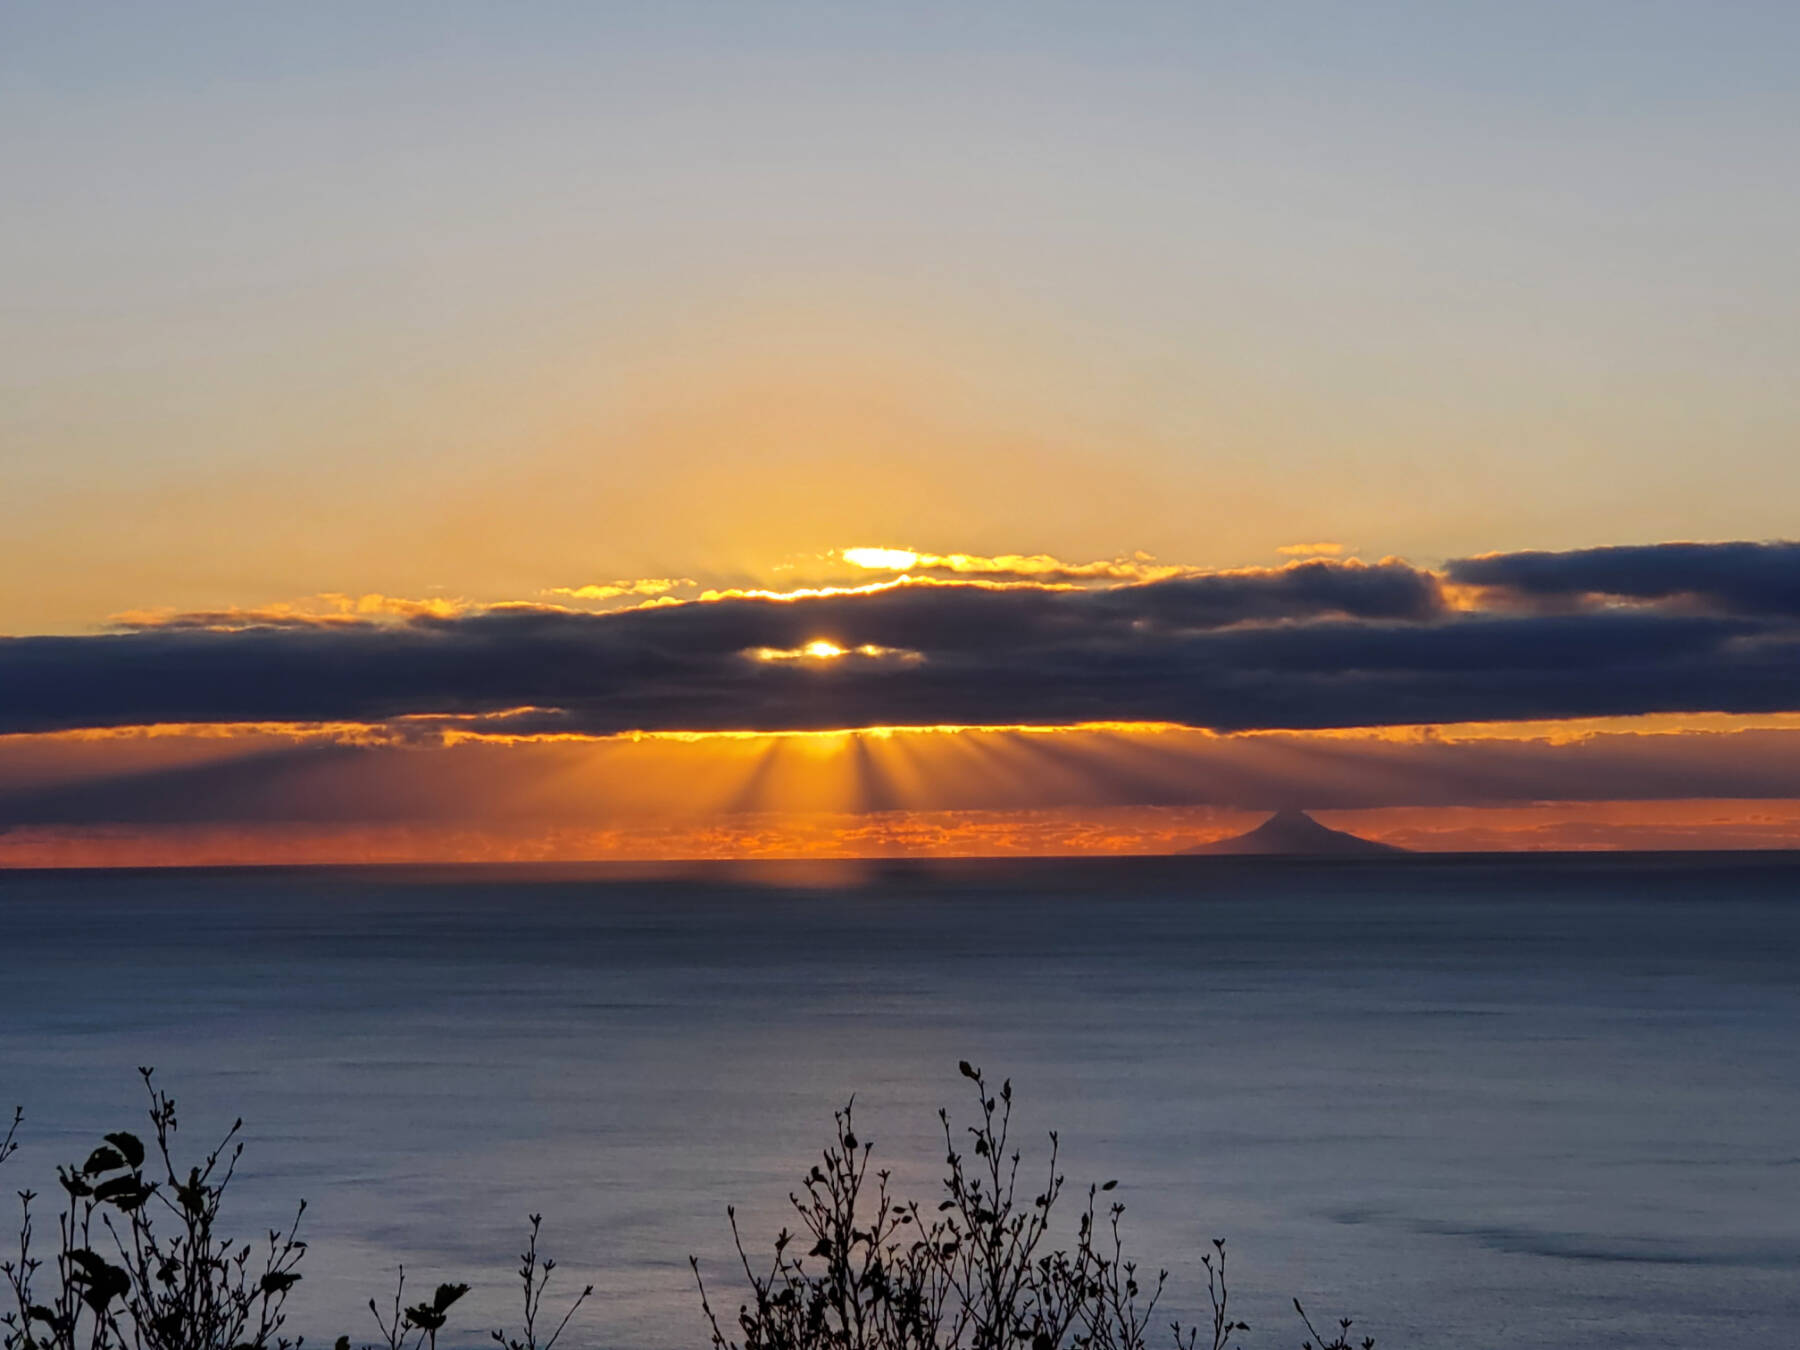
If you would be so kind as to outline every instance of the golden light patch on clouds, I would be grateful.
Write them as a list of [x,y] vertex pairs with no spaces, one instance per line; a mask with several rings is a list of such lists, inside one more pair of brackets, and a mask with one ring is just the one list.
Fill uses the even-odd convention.
[[1081,589],[1076,583],[1039,580],[978,578],[945,579],[905,574],[896,577],[860,585],[803,586],[785,590],[751,587],[730,587],[704,590],[697,599],[702,603],[747,599],[793,602],[814,598],[873,594],[901,588],[976,587],[991,590],[1070,590]]
[[[526,706],[478,713],[425,712],[401,715],[384,722],[340,721],[282,721],[141,724],[0,735],[0,743],[161,739],[225,739],[271,737],[295,740],[331,739],[344,743],[455,743],[481,741],[499,744],[815,740],[976,735],[991,733],[1048,738],[1108,734],[1139,738],[1160,737],[1201,742],[1280,740],[1324,742],[1362,741],[1399,744],[1517,741],[1569,744],[1604,735],[1667,735],[1800,730],[1800,713],[1660,713],[1617,717],[1509,722],[1479,722],[1298,730],[1278,729],[1223,732],[1171,722],[1100,720],[1063,724],[1016,723],[880,725],[809,730],[636,730],[620,732],[509,729],[505,723],[534,715],[555,717],[558,709]],[[892,659],[915,659],[919,654],[870,644],[849,649],[824,641],[833,651],[754,649],[748,654],[760,660],[830,660],[842,655]]]
[[1496,598],[1487,587],[1473,586],[1451,581],[1440,576],[1438,586],[1439,594],[1446,608],[1457,613],[1466,614],[1493,608]]
[[1293,558],[1328,557],[1339,557],[1347,551],[1344,545],[1334,541],[1317,541],[1284,545],[1277,548],[1276,552],[1281,556]]
[[848,649],[828,639],[816,639],[797,648],[785,649],[762,647],[750,649],[749,655],[760,661],[771,662],[809,661],[827,662],[850,656],[864,659],[916,663],[924,660],[923,653],[866,643]]
[[[1570,744],[1605,735],[1667,735],[1800,730],[1800,713],[1668,713],[1585,719],[1427,724],[1352,728],[1276,729],[1224,732],[1172,722],[1100,720],[1063,724],[1018,723],[879,725],[812,730],[662,730],[615,733],[480,731],[480,715],[470,715],[471,729],[453,734],[502,741],[547,741],[664,740],[689,743],[717,740],[837,738],[848,735],[875,738],[975,735],[987,733],[1049,737],[1078,737],[1100,733],[1137,738],[1158,737],[1199,742],[1276,740],[1331,742],[1358,741],[1402,744],[1495,741],[1532,741],[1555,745]],[[856,648],[857,654],[915,656],[896,649]],[[756,648],[757,659],[802,659],[805,648],[766,657]]]
[[757,599],[787,602],[816,598],[877,593],[913,583],[918,579],[904,576],[887,580],[852,586],[817,586],[797,587],[785,590],[751,587],[734,587],[710,588],[703,591],[697,599],[703,603],[713,603],[724,600],[743,599]]
[[201,629],[214,632],[226,632],[258,627],[320,627],[352,625],[361,621],[353,611],[321,611],[303,603],[276,602],[257,606],[231,607],[211,610],[189,611],[165,607],[142,608],[117,612],[107,617],[106,626],[136,631],[169,628]]
[[162,607],[128,610],[111,615],[108,625],[137,631],[173,627],[223,632],[262,627],[331,627],[385,619],[452,618],[478,607],[465,599],[444,597],[408,598],[373,592],[356,595],[326,592],[296,600],[253,606],[194,611]]
[[[690,577],[641,577],[541,589],[536,600],[501,599],[474,600],[459,596],[406,597],[377,592],[322,592],[297,599],[199,610],[168,607],[137,608],[113,614],[109,626],[132,631],[179,629],[227,633],[259,628],[324,628],[523,611],[593,614],[595,609],[555,603],[553,598],[594,603],[620,602],[601,612],[747,600],[793,603],[817,599],[874,594],[901,588],[977,588],[989,590],[1066,591],[1130,586],[1182,577],[1266,578],[1319,560],[1298,555],[1280,567],[1207,568],[1158,562],[1148,553],[1089,562],[1072,562],[1047,554],[936,554],[889,547],[855,547],[807,556],[842,570],[898,572],[874,581],[845,582],[829,576],[784,585],[712,584]],[[1473,588],[1445,588],[1459,606],[1472,608],[1481,593]],[[1338,545],[1290,545],[1282,552],[1323,551]],[[1350,570],[1371,566],[1351,557],[1336,564]],[[1401,559],[1383,558],[1380,565],[1402,563]],[[776,564],[777,572],[794,564]]]
[[605,583],[592,583],[576,587],[552,587],[539,592],[543,595],[553,595],[585,600],[608,600],[623,597],[650,597],[663,596],[674,590],[695,587],[698,583],[689,578],[646,578],[642,579],[623,579]]
[[[794,649],[782,649],[763,647],[751,649],[750,654],[759,660],[772,662],[802,660],[831,660],[845,655],[844,648],[828,640],[818,639]],[[871,655],[880,649],[869,648]]]
[[[356,595],[328,591],[294,600],[202,610],[150,607],[121,611],[108,617],[109,627],[137,631],[180,629],[231,633],[256,628],[324,628],[420,618],[447,619],[467,615],[525,610],[556,610],[579,615],[594,611],[543,601],[497,600],[478,602],[459,597],[408,598],[373,592]],[[954,579],[906,574],[861,584],[800,585],[783,588],[748,586],[710,586],[690,596],[672,594],[703,585],[692,578],[646,578],[543,589],[539,596],[598,602],[625,600],[637,602],[624,608],[648,608],[749,599],[792,603],[806,600],[877,593],[904,587],[976,586],[985,589],[1078,589],[1078,583],[1045,570],[1039,578],[1013,576],[1008,568],[992,568],[990,576],[967,575]],[[1073,574],[1084,580],[1104,575],[1091,569]]]
[[1329,728],[1301,731],[1275,729],[1230,733],[1242,738],[1305,738],[1326,741],[1360,740],[1399,743],[1492,741],[1534,741],[1557,745],[1570,744],[1605,735],[1677,735],[1700,732],[1721,733],[1800,729],[1800,713],[1700,713],[1654,713],[1612,717],[1403,725],[1351,728]]
[[399,617],[409,618],[423,616],[443,618],[452,617],[471,608],[471,602],[458,598],[432,597],[417,599],[385,595],[378,593],[368,593],[357,597],[329,594],[321,597],[329,602],[353,607],[355,613],[362,616]]
[[1174,723],[1097,721],[1057,725],[1031,724],[950,724],[882,725],[808,730],[677,730],[635,731],[605,734],[572,732],[512,733],[502,731],[469,733],[471,738],[510,742],[604,742],[609,741],[699,743],[709,741],[815,741],[821,743],[842,743],[846,738],[891,739],[897,738],[958,736],[1003,733],[1010,735],[1057,737],[1105,732],[1137,736],[1171,734],[1223,740],[1221,733]]
[[[500,735],[484,737],[475,729],[537,714],[554,715],[557,710],[525,706],[482,713],[406,713],[381,722],[346,720],[310,721],[180,722],[77,728],[43,732],[0,733],[0,750],[28,744],[97,744],[140,741],[237,741],[326,742],[343,745],[402,746],[438,743],[454,746],[459,740],[492,739],[499,742],[537,738]],[[613,740],[620,737],[573,737],[561,735],[541,739]]]
[[387,743],[395,740],[390,724],[349,721],[295,722],[165,723],[70,729],[51,732],[0,734],[0,746],[28,741],[102,742],[136,740],[224,740],[262,738],[293,740],[325,739],[341,743]]
[[1130,557],[1075,563],[1046,554],[974,554],[961,552],[938,554],[884,546],[859,546],[838,550],[835,556],[850,565],[868,570],[903,572],[916,568],[970,576],[1002,576],[1109,581],[1150,581],[1191,574],[1197,569],[1180,565],[1158,563],[1151,554],[1139,553]]
[[[1173,723],[1098,721],[1059,725],[1025,724],[957,724],[883,725],[810,730],[638,730],[619,732],[540,731],[524,732],[503,729],[506,721],[537,714],[553,716],[560,710],[526,706],[483,713],[417,713],[400,715],[385,722],[335,721],[285,721],[139,724],[38,732],[0,733],[0,744],[35,742],[94,742],[152,739],[227,739],[269,737],[297,740],[324,739],[373,743],[394,740],[401,729],[427,731],[449,743],[480,740],[499,744],[738,741],[811,739],[824,741],[851,736],[885,739],[897,736],[940,736],[995,732],[1028,735],[1055,736],[1104,731],[1136,735],[1179,734],[1215,739],[1218,733]],[[907,657],[917,654],[866,644],[848,651],[861,656]]]

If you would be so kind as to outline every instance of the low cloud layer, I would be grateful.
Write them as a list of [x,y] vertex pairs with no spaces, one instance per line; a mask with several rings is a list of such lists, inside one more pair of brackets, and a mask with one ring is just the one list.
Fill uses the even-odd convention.
[[1453,561],[1445,570],[1451,582],[1486,588],[1524,600],[1587,601],[1610,599],[1643,602],[1685,601],[1699,609],[1743,615],[1800,618],[1800,543],[1792,542],[1675,543],[1602,547],[1563,552],[1524,552],[1486,555]]
[[[593,733],[676,730],[800,730],[899,725],[1161,721],[1224,730],[1339,727],[1712,711],[1754,713],[1800,709],[1800,543],[1730,543],[1507,554],[1452,561],[1441,574],[1392,560],[1372,565],[1319,558],[1279,568],[1193,574],[1094,588],[916,579],[863,591],[661,604],[599,614],[542,606],[344,616],[329,624],[197,625],[177,616],[117,634],[0,639],[0,733],[182,722],[381,721],[425,714],[488,714],[523,708],[521,728]],[[1481,597],[1473,610],[1447,603],[1445,581]],[[799,653],[836,650],[820,659],[765,660],[757,652]]]

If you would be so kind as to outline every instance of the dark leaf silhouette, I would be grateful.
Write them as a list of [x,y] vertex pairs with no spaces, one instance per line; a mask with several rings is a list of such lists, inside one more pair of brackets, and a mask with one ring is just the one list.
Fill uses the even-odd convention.
[[97,1201],[112,1203],[123,1209],[131,1209],[142,1203],[148,1196],[151,1188],[132,1174],[108,1179],[94,1188],[93,1195]]
[[93,1195],[93,1188],[84,1180],[80,1176],[66,1172],[59,1172],[59,1182],[72,1198],[79,1198]]
[[456,1284],[440,1284],[436,1290],[432,1300],[432,1308],[439,1313],[444,1313],[469,1291],[470,1285],[458,1283]]
[[128,1132],[113,1132],[103,1136],[106,1142],[118,1150],[126,1165],[134,1169],[141,1167],[146,1157],[144,1145],[137,1136]]
[[126,1166],[125,1160],[120,1152],[110,1147],[102,1146],[94,1149],[80,1170],[84,1176],[93,1176]]

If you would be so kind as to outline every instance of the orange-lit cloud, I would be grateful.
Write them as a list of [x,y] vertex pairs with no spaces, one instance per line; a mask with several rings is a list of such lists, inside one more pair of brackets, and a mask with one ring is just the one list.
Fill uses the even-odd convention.
[[646,578],[642,579],[623,579],[605,583],[592,583],[576,587],[558,587],[545,589],[541,594],[585,600],[609,600],[624,597],[652,597],[666,595],[673,590],[696,587],[698,583],[688,578]]
[[126,630],[185,629],[226,632],[258,628],[340,627],[373,621],[410,619],[419,617],[450,618],[478,608],[466,600],[441,597],[416,599],[369,593],[355,596],[328,592],[297,600],[250,607],[234,607],[214,610],[184,611],[165,608],[128,610],[111,616],[109,625]]
[[870,644],[861,644],[853,648],[845,648],[827,639],[814,639],[797,648],[783,649],[760,647],[751,650],[749,654],[756,659],[764,661],[831,661],[847,657],[858,659],[909,662],[924,660],[922,653]]
[[[1403,563],[1309,560],[1271,569],[1243,569],[1097,587],[1045,581],[896,578],[862,587],[723,593],[668,604],[668,596],[604,613],[537,604],[495,604],[463,612],[455,602],[357,600],[363,622],[225,624],[203,614],[104,637],[22,638],[0,643],[0,732],[196,721],[387,721],[404,714],[488,714],[530,705],[560,732],[809,730],[890,725],[1064,725],[1079,721],[1166,722],[1224,730],[1297,729],[1689,712],[1780,712],[1794,708],[1793,637],[1786,616],[1606,608],[1567,614],[1461,612],[1446,608],[1437,577]],[[824,680],[805,661],[761,661],[752,677],[741,653],[802,651],[819,640],[858,653],[916,653],[896,667],[872,661],[833,661]]]
[[1319,557],[1338,557],[1346,551],[1343,544],[1332,541],[1316,541],[1318,542],[1294,543],[1278,547],[1276,552],[1282,556],[1294,558]]
[[1046,554],[1010,554],[984,555],[959,552],[938,554],[891,547],[861,546],[839,550],[837,557],[857,568],[900,573],[918,571],[980,576],[998,576],[1064,581],[1152,581],[1196,573],[1199,569],[1156,562],[1149,554],[1074,564]]
[[964,590],[1039,592],[1073,591],[1081,588],[1074,583],[1041,580],[980,578],[951,579],[904,574],[885,580],[854,585],[795,586],[781,589],[762,587],[722,587],[705,589],[695,602],[708,604],[734,600],[763,600],[791,603],[836,597],[879,594],[893,591]]

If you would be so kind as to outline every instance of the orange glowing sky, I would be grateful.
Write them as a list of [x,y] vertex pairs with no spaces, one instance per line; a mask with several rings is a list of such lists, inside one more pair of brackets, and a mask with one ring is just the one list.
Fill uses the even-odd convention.
[[573,7],[517,20],[484,7],[83,12],[50,5],[9,19],[0,57],[8,301],[0,314],[0,865],[368,860],[1164,851],[1232,832],[1290,804],[1374,836],[1435,848],[1799,846],[1799,520],[1800,180],[1776,172],[1800,117],[1792,12],[1576,7],[1550,42],[1523,11],[1418,12],[1388,31],[1313,0],[1281,13],[1127,3],[1097,11],[925,3],[904,7]]

